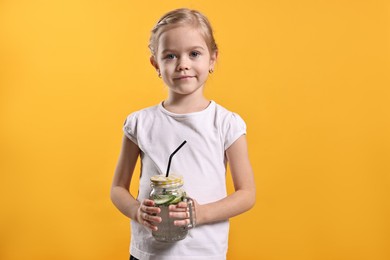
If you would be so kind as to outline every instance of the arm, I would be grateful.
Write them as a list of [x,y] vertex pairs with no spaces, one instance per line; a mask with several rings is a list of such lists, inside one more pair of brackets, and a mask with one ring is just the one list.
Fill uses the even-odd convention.
[[159,213],[160,209],[152,206],[154,206],[154,202],[150,200],[145,200],[141,203],[132,196],[129,191],[131,181],[133,173],[140,151],[137,145],[130,140],[125,135],[123,139],[121,151],[115,172],[111,188],[111,199],[114,205],[126,216],[152,229],[156,229],[152,222],[160,222],[162,218],[153,216],[151,214]]
[[254,206],[256,193],[254,178],[248,155],[246,138],[244,134],[238,139],[228,148],[226,152],[234,185],[235,192],[223,199],[212,203],[201,205],[197,205],[197,225],[221,221],[225,220],[245,212]]
[[[238,139],[228,148],[226,152],[234,185],[235,192],[220,200],[215,202],[202,205],[198,204],[195,200],[196,225],[200,225],[210,223],[226,220],[242,213],[252,208],[255,202],[255,186],[253,172],[249,160],[247,149],[247,143],[244,135]],[[175,221],[175,225],[185,225],[189,223],[188,214],[186,213],[180,213],[187,211],[187,203],[182,202],[177,205],[179,206],[170,206],[170,210],[175,211],[169,216],[178,218],[182,218],[185,220]]]

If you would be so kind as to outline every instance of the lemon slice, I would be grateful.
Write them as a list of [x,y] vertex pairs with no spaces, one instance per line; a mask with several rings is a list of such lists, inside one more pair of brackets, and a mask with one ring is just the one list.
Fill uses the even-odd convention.
[[154,200],[155,204],[156,205],[160,205],[167,204],[176,199],[177,198],[173,195],[156,195],[153,200]]

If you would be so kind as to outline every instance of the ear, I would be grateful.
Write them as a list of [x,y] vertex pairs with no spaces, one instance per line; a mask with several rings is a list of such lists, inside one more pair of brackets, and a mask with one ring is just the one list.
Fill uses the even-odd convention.
[[150,58],[150,62],[154,68],[158,71],[159,71],[159,67],[157,62],[154,56],[151,56]]
[[211,54],[210,59],[210,69],[214,70],[214,67],[216,63],[218,55],[218,50],[217,50]]

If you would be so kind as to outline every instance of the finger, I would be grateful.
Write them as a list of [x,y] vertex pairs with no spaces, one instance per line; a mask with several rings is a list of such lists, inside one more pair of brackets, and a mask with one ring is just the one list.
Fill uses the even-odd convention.
[[154,206],[155,205],[154,201],[149,199],[145,199],[142,204],[148,206]]
[[158,229],[158,227],[154,225],[150,222],[146,220],[143,220],[142,224],[148,228],[154,231],[157,231]]
[[190,224],[190,220],[189,219],[186,219],[182,220],[175,220],[174,223],[175,226],[188,226]]
[[170,205],[169,208],[170,211],[180,212],[184,212],[188,210],[188,208],[186,207],[181,206],[181,208],[178,204],[176,205]]
[[150,215],[147,213],[143,213],[142,216],[143,220],[148,222],[152,224],[155,223],[160,223],[162,221],[161,217],[157,216]]
[[161,209],[157,207],[152,207],[154,206],[150,207],[145,205],[141,205],[141,211],[151,214],[155,214],[160,213]]
[[183,219],[189,219],[190,215],[188,211],[184,211],[186,212],[170,212],[169,215],[170,218]]
[[177,205],[177,207],[182,208],[188,208],[188,203],[186,202],[179,202]]

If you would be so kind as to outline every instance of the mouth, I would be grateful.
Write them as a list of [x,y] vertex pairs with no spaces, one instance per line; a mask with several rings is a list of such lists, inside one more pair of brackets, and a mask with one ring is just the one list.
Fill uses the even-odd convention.
[[182,75],[184,76],[179,76],[172,79],[176,80],[185,80],[189,79],[194,78],[194,76]]

